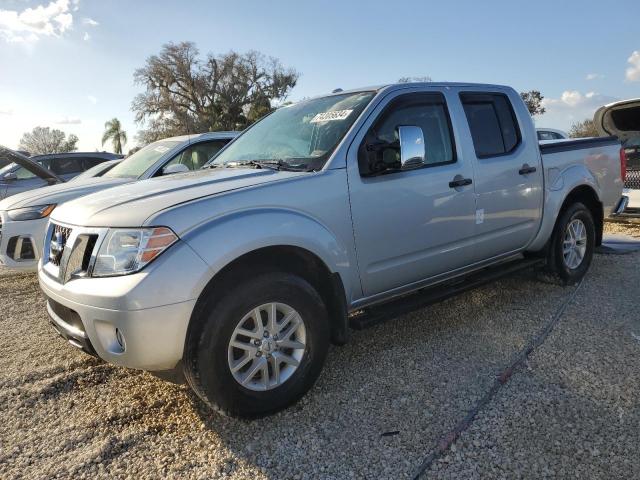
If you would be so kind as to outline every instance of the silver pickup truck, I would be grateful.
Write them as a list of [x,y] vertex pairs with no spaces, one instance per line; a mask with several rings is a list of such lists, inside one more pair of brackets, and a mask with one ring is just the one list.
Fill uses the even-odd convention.
[[183,372],[189,385],[209,406],[232,415],[251,416],[277,411],[300,398],[313,385],[323,366],[330,342],[346,343],[349,322],[366,311],[452,284],[491,268],[507,270],[513,262],[542,261],[566,283],[577,282],[589,268],[595,246],[601,242],[604,218],[620,207],[622,187],[619,142],[614,137],[560,142],[539,146],[534,125],[522,100],[512,88],[492,85],[431,83],[394,85],[335,93],[281,108],[246,130],[215,158],[209,170],[156,178],[96,193],[62,205],[52,212],[38,274],[52,324],[71,344],[114,364],[157,372],[161,376]]

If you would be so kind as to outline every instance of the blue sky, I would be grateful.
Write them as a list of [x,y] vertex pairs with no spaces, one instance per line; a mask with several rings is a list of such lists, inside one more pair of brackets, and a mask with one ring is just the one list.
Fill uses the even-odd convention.
[[640,37],[637,26],[640,4],[637,0],[609,2],[513,1],[382,1],[352,2],[256,1],[66,0],[0,0],[0,144],[15,148],[22,134],[41,124],[79,135],[81,150],[101,149],[100,141],[105,121],[116,116],[123,122],[133,148],[136,126],[130,108],[132,99],[141,89],[133,84],[133,71],[166,42],[194,41],[203,53],[256,50],[276,57],[302,74],[290,98],[294,100],[331,91],[336,87],[347,88],[392,82],[403,76],[430,76],[435,81],[464,81],[508,84],[519,90],[539,89],[546,98],[547,115],[536,119],[537,125],[568,129],[572,122],[591,116],[597,106],[617,99],[640,97]]

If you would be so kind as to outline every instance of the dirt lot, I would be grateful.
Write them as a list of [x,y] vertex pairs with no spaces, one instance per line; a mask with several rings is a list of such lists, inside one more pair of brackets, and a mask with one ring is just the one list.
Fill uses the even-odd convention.
[[[580,287],[561,287],[525,272],[368,330],[353,333],[350,345],[332,349],[325,369],[315,388],[297,405],[274,416],[254,421],[239,421],[208,412],[186,387],[171,385],[148,374],[102,364],[65,344],[48,325],[43,301],[34,275],[0,273],[0,478],[104,477],[128,478],[411,478],[421,473],[424,478],[639,478],[640,392],[640,253],[624,255],[596,255],[591,271]],[[496,385],[496,376],[536,339],[545,340],[491,397],[483,397]],[[483,398],[487,401],[455,443],[434,457],[439,444]],[[640,229],[615,225],[608,228],[640,236]],[[550,325],[555,325],[547,337],[539,335]]]

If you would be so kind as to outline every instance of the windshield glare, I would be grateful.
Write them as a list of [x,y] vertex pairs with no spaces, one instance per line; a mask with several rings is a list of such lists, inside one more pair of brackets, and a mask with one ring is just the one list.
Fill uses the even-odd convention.
[[158,161],[161,157],[180,143],[180,141],[162,140],[153,143],[143,148],[124,160],[104,175],[104,177],[115,178],[138,178],[144,174],[152,165]]
[[233,162],[264,161],[282,161],[297,168],[312,170],[321,168],[344,135],[372,98],[376,92],[359,92],[348,94],[334,95],[300,102],[277,110],[256,124],[219,154],[213,161],[213,165],[225,165]]
[[11,163],[1,168],[0,169],[0,175],[5,175],[3,174],[7,173],[17,167],[17,164],[15,163]]

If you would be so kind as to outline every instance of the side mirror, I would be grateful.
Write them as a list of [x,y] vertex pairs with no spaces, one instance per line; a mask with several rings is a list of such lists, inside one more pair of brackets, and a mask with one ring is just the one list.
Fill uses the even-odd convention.
[[8,173],[4,175],[3,180],[8,181],[13,181],[17,180],[17,175],[13,172],[8,172]]
[[402,170],[420,167],[424,165],[426,160],[424,136],[421,128],[417,126],[398,126],[398,134],[400,146],[400,161]]
[[163,175],[168,175],[172,174],[189,172],[190,170],[186,165],[182,164],[173,164],[168,166],[163,169]]

